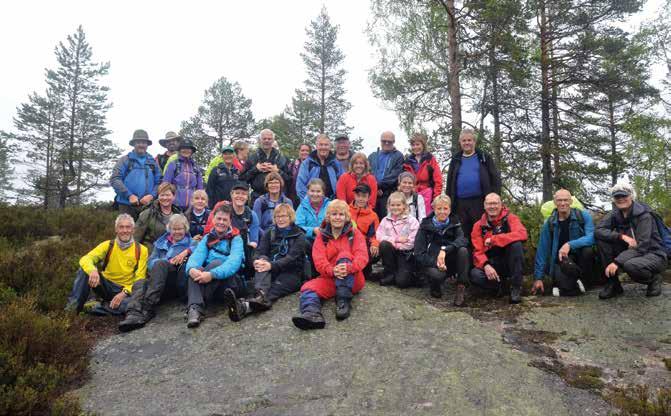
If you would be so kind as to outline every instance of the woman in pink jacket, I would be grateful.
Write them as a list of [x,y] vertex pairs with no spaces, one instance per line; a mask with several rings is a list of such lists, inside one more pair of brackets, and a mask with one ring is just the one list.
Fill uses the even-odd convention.
[[389,197],[387,203],[388,215],[382,219],[376,233],[376,237],[379,242],[379,250],[384,268],[384,276],[380,281],[380,285],[390,285],[395,283],[398,287],[403,288],[411,286],[414,282],[413,263],[413,251],[415,239],[419,226],[417,219],[409,215],[409,208],[402,192],[394,192]]

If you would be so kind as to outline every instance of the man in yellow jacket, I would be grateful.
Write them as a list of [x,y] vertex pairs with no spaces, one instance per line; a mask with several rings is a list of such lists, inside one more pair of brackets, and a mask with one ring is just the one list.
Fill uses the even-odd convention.
[[121,214],[116,218],[115,227],[116,239],[104,241],[80,259],[79,263],[80,267],[77,273],[73,287],[65,309],[80,312],[89,298],[91,288],[96,295],[110,304],[96,305],[91,312],[97,314],[110,314],[119,315],[124,314],[133,289],[139,287],[145,278],[147,269],[148,249],[133,240],[133,233],[135,225],[133,218],[127,214]]

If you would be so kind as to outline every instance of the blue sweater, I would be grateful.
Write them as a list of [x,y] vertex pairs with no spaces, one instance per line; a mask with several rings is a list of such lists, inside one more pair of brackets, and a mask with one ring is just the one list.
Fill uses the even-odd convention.
[[469,157],[463,157],[462,155],[461,164],[457,175],[456,186],[456,194],[457,198],[469,198],[478,197],[482,195],[479,160],[478,156],[475,153]]
[[320,226],[325,217],[327,207],[330,202],[330,200],[326,197],[317,215],[310,202],[309,197],[302,198],[302,200],[296,212],[296,219],[295,223],[305,231],[306,237],[310,240],[314,240],[314,233],[313,229]]

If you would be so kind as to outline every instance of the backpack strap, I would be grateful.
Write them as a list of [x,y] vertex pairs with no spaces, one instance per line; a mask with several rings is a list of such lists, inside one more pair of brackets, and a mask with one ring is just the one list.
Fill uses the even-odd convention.
[[412,204],[414,205],[415,209],[415,216],[418,221],[419,221],[419,217],[418,200],[418,193],[414,191],[412,199]]
[[108,248],[101,266],[101,271],[105,270],[109,262],[113,248],[115,244],[115,239],[110,239],[109,242]]
[[433,195],[433,190],[435,186],[435,182],[433,177],[434,171],[434,169],[431,163],[432,159],[434,158],[432,154],[428,161],[428,166],[427,166],[429,178],[429,184]]
[[135,257],[136,263],[134,269],[134,275],[137,271],[139,266],[139,264],[141,253],[141,246],[139,243],[135,242],[134,241],[135,253]]

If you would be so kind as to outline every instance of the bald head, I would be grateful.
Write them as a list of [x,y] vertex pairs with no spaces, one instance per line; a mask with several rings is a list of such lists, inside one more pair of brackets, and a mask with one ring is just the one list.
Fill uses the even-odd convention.
[[561,189],[556,191],[553,198],[554,203],[557,209],[558,214],[561,219],[565,219],[570,213],[570,208],[572,201],[572,195],[567,189]]
[[500,214],[502,210],[503,206],[501,198],[498,194],[494,193],[489,193],[484,200],[484,208],[490,220],[496,219]]

